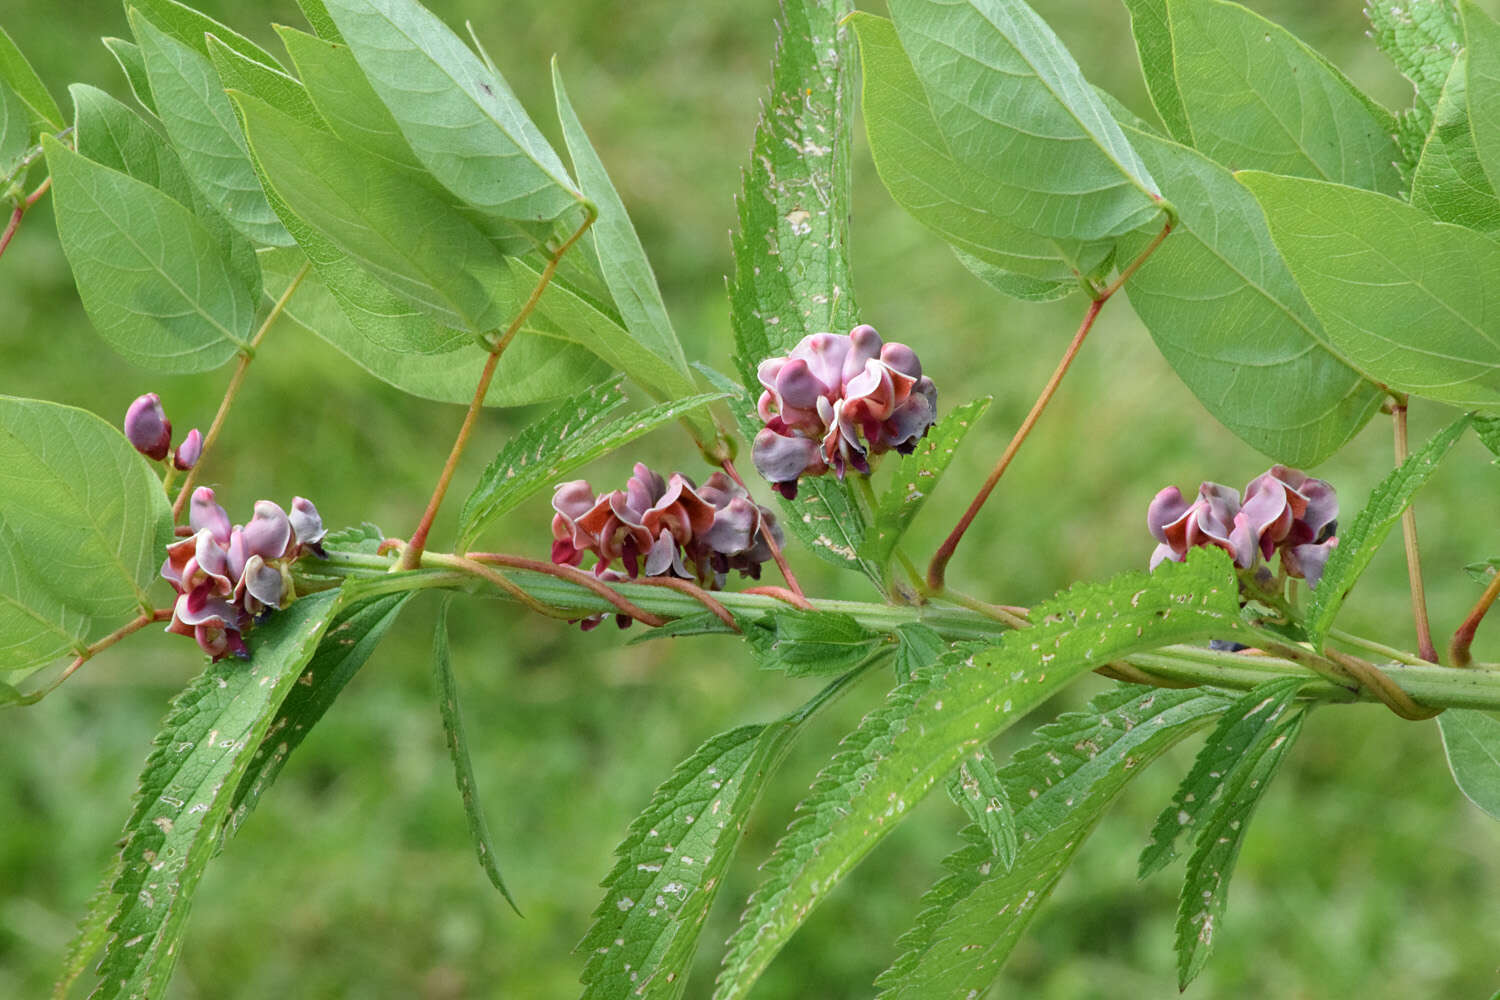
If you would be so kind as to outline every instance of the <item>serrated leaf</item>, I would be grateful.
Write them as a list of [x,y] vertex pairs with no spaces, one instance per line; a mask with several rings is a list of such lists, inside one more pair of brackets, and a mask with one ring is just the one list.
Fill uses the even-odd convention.
[[1496,98],[1500,95],[1500,24],[1468,0],[1461,0],[1460,5],[1468,64],[1466,90],[1471,95],[1469,113],[1478,158],[1493,190],[1500,190],[1500,109]]
[[1377,485],[1353,522],[1339,532],[1337,545],[1329,558],[1317,587],[1313,589],[1303,619],[1308,639],[1315,648],[1320,648],[1344,600],[1402,514],[1466,428],[1470,418],[1463,416],[1435,435],[1425,446],[1413,453]]
[[98,1000],[163,997],[180,950],[190,904],[205,867],[218,848],[234,791],[283,699],[295,683],[340,603],[337,591],[302,598],[249,633],[252,656],[248,663],[231,658],[210,666],[177,697],[142,772],[135,808],[125,828],[122,870],[111,895],[110,938],[99,970],[100,984],[93,995]]
[[771,724],[746,726],[709,739],[657,789],[645,811],[632,823],[624,841],[615,849],[618,861],[603,883],[607,893],[594,913],[594,925],[577,947],[590,956],[581,977],[586,1000],[631,996],[681,997],[699,937],[755,801],[786,755],[803,724],[845,688],[853,674],[835,680],[800,709]]
[[912,453],[903,457],[874,515],[874,520],[860,550],[861,557],[879,566],[887,566],[896,546],[944,474],[964,436],[983,415],[992,400],[989,395],[956,408],[931,428]]
[[889,647],[886,636],[869,630],[848,615],[836,612],[810,611],[792,608],[769,613],[764,619],[747,627],[745,633],[761,669],[784,670],[792,677],[827,675],[846,672],[862,665]]
[[1077,243],[1064,244],[1035,235],[985,209],[978,187],[984,182],[982,176],[958,163],[941,130],[931,104],[890,20],[860,11],[848,20],[858,35],[862,74],[862,110],[872,155],[882,181],[897,203],[950,244],[961,262],[980,278],[1007,295],[1036,300],[1055,298],[1079,288],[1075,271],[1081,251]]
[[[1250,169],[1327,180],[1394,195],[1405,190],[1394,162],[1402,156],[1393,138],[1396,127],[1393,117],[1358,90],[1335,66],[1283,28],[1240,5],[1219,0],[1168,0],[1148,5],[1155,15],[1132,18],[1138,47],[1151,54],[1142,61],[1151,93],[1175,137],[1231,169]],[[1163,45],[1170,45],[1171,60],[1161,58]],[[1164,42],[1155,33],[1166,30],[1170,37]]]
[[1469,800],[1493,818],[1500,819],[1500,719],[1487,712],[1453,708],[1440,714],[1437,721],[1450,771],[1458,787]]
[[556,410],[512,438],[481,475],[460,516],[460,551],[465,550],[486,527],[539,489],[556,484],[559,478],[663,425],[723,397],[719,394],[704,394],[648,407],[622,419],[604,423],[604,417],[624,400],[616,379],[586,390],[561,404]]
[[1500,203],[1479,161],[1470,124],[1467,91],[1467,57],[1461,53],[1453,62],[1452,71],[1433,112],[1431,130],[1421,148],[1412,183],[1411,203],[1439,220],[1465,226],[1492,235],[1500,230]]
[[[1338,450],[1369,421],[1385,397],[1384,391],[1352,366],[1332,342],[1282,260],[1257,203],[1226,168],[1185,147],[1128,127],[1124,130],[1180,214],[1180,224],[1140,267],[1124,288],[1131,303],[1172,368],[1215,418],[1246,442],[1282,462],[1300,466],[1314,465]],[[1138,235],[1121,240],[1121,252],[1128,260],[1143,252],[1149,238]]]
[[447,617],[450,602],[446,597],[439,608],[435,629],[433,650],[434,674],[446,743],[453,765],[455,777],[479,863],[489,880],[519,915],[519,907],[505,884],[496,861],[494,848],[478,792],[449,651]]
[[929,100],[937,126],[956,163],[979,178],[980,206],[1024,231],[1054,239],[1087,241],[1115,237],[1160,220],[1156,186],[1147,170],[1052,29],[1024,3],[993,0],[892,0],[889,7],[901,42]]
[[158,28],[148,17],[132,9],[131,24],[144,62],[157,112],[189,176],[207,199],[234,227],[258,244],[290,246],[293,241],[269,205],[249,156],[246,142],[230,102],[205,51],[200,52]]
[[0,26],[0,81],[7,85],[25,104],[37,131],[34,135],[44,127],[55,132],[64,129],[66,120],[55,100],[11,36],[4,28]]
[[1433,119],[1433,112],[1462,42],[1461,31],[1455,9],[1450,0],[1392,0],[1367,6],[1365,12],[1371,21],[1372,36],[1380,48],[1414,87],[1414,106],[1397,117],[1397,136],[1408,168],[1416,166]]
[[74,84],[68,89],[75,108],[75,149],[81,156],[157,188],[188,209],[213,240],[240,284],[256,294],[261,286],[261,274],[252,243],[211,206],[189,178],[177,155],[159,131],[135,112],[106,93],[84,84]]
[[1007,792],[997,773],[996,765],[987,748],[981,747],[960,762],[957,772],[949,778],[948,792],[950,796],[967,814],[971,823],[978,827],[989,844],[1000,872],[1008,872],[1014,865],[1019,847],[1015,814]]
[[1167,750],[1209,723],[1230,701],[1225,695],[1203,690],[1161,690],[1125,684],[1093,699],[1085,711],[1065,714],[1035,732],[1035,738],[1001,769],[998,776],[1008,798],[1015,802],[1019,849],[1015,866],[1007,873],[998,869],[988,841],[976,826],[964,830],[966,845],[943,861],[948,873],[926,893],[918,922],[897,942],[903,953],[876,982],[886,988],[883,998],[979,995],[997,978],[1010,952],[1108,806],[1131,780]]
[[1387,196],[1340,185],[1256,172],[1241,172],[1235,177],[1255,195],[1268,221],[1273,240],[1335,348],[1357,368],[1392,389],[1463,406],[1500,406],[1500,294],[1486,278],[1500,268],[1500,245],[1468,229],[1437,222],[1418,209]]
[[568,228],[575,228],[582,217],[580,197],[558,158],[501,77],[490,69],[434,15],[410,0],[325,0],[324,7],[380,98],[392,114],[417,157],[446,189],[476,208],[502,219],[549,221],[569,212],[577,215]]
[[[304,276],[301,286],[285,308],[285,315],[338,350],[375,377],[413,395],[442,402],[467,403],[472,400],[487,353],[466,336],[467,343],[458,349],[432,354],[393,349],[365,331],[374,323],[385,325],[393,334],[414,326],[416,334],[431,328],[431,319],[370,280],[383,299],[357,301],[347,296],[334,296],[316,271]],[[593,353],[575,344],[547,337],[528,329],[520,333],[503,355],[485,401],[488,406],[518,406],[554,400],[597,382],[609,369]],[[307,259],[296,250],[273,249],[260,252],[268,300],[280,296]],[[376,313],[381,301],[396,311]],[[351,313],[361,316],[359,326],[350,317]],[[351,263],[351,270],[364,273]]]
[[248,342],[256,313],[255,294],[203,224],[178,202],[147,184],[83,158],[49,136],[43,142],[54,183],[53,199],[60,240],[72,269],[84,307],[102,337],[128,361],[159,371],[177,373],[212,370],[230,359]]
[[1500,416],[1472,415],[1472,424],[1476,435],[1487,448],[1500,460]]
[[907,623],[897,627],[895,631],[898,642],[894,666],[898,680],[903,682],[914,678],[918,672],[931,666],[951,650],[951,646],[935,629],[920,623]]
[[1309,709],[1303,708],[1295,710],[1248,747],[1225,782],[1220,798],[1212,804],[1202,823],[1194,853],[1189,860],[1177,916],[1175,945],[1178,955],[1178,989],[1185,989],[1207,961],[1226,911],[1229,882],[1253,812],[1297,738]]
[[[392,594],[361,601],[356,598],[358,587],[353,587],[328,625],[314,653],[283,700],[239,780],[225,818],[226,835],[236,835],[261,798],[279,776],[288,759],[368,659],[415,592]],[[331,543],[342,551],[349,551],[348,541],[340,540]],[[324,538],[326,543],[335,538],[332,533]]]
[[116,854],[111,860],[104,876],[86,903],[86,911],[69,943],[63,958],[63,967],[53,987],[52,1000],[67,1000],[73,984],[107,940],[111,908],[109,904],[113,887],[121,872],[122,858]]
[[81,652],[88,641],[154,607],[147,591],[160,568],[165,546],[173,540],[171,511],[161,486],[145,460],[115,428],[91,413],[54,403],[0,396],[0,673],[12,683],[63,654]]
[[481,334],[508,320],[514,282],[500,255],[479,230],[427,188],[387,162],[343,142],[331,133],[308,125],[248,94],[232,92],[256,159],[277,197],[312,230],[370,271],[381,282],[446,325]]
[[999,645],[961,647],[889,695],[886,704],[866,718],[821,773],[791,826],[763,868],[763,877],[730,944],[715,994],[723,1000],[744,995],[797,927],[853,866],[974,746],[983,745],[1074,678],[1100,664],[1169,643],[1229,634],[1237,629],[1238,595],[1226,556],[1216,551],[1192,554],[1185,564],[1162,564],[1154,574],[1126,573],[1104,583],[1079,584],[1032,610],[1036,627],[1008,635]]
[[1169,864],[1177,855],[1176,844],[1181,837],[1192,833],[1204,811],[1214,807],[1229,785],[1241,760],[1249,758],[1260,744],[1269,739],[1305,682],[1304,678],[1285,678],[1266,682],[1245,693],[1226,709],[1217,727],[1201,749],[1189,773],[1180,784],[1171,801],[1159,816],[1138,861],[1138,877],[1145,878]]
[[149,80],[139,46],[127,40],[114,37],[105,37],[100,40],[115,59],[125,76],[131,91],[139,104],[153,115],[157,113],[155,101],[150,89]]

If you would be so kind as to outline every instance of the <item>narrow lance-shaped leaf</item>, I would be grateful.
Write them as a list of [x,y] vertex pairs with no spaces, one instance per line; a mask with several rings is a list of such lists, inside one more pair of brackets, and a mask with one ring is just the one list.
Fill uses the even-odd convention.
[[898,626],[896,630],[897,648],[894,667],[898,681],[903,682],[913,679],[919,671],[932,665],[951,649],[950,644],[934,629],[917,621]]
[[190,177],[208,200],[230,223],[258,244],[289,246],[293,241],[272,210],[261,187],[236,116],[209,58],[163,31],[142,14],[132,11],[132,28],[138,42],[158,114]]
[[999,871],[1004,872],[1013,868],[1019,848],[1015,814],[1007,792],[997,773],[996,765],[987,748],[981,747],[960,762],[958,769],[949,779],[948,794],[967,814],[971,822],[982,831],[989,844]]
[[387,595],[363,601],[357,599],[358,587],[349,585],[348,592],[298,679],[280,705],[237,785],[225,822],[228,835],[236,834],[269,787],[274,783],[289,758],[367,660],[415,592]]
[[24,174],[19,173],[22,161],[30,145],[31,128],[26,107],[17,94],[0,78],[0,180],[24,179]]
[[1191,145],[1193,140],[1182,95],[1179,91],[1173,63],[1172,39],[1167,0],[1123,0],[1130,14],[1132,32],[1148,93],[1162,122],[1171,138],[1182,144]]
[[1458,787],[1469,800],[1493,818],[1500,819],[1500,721],[1492,713],[1453,708],[1438,715],[1438,724],[1450,771]]
[[1500,291],[1488,277],[1500,269],[1500,245],[1468,229],[1435,221],[1421,210],[1384,195],[1335,184],[1256,172],[1235,175],[1260,202],[1276,245],[1335,348],[1357,368],[1392,389],[1462,406],[1500,406]]
[[1461,225],[1489,234],[1500,232],[1500,202],[1478,158],[1473,133],[1470,126],[1467,90],[1467,57],[1461,54],[1454,62],[1445,87],[1433,113],[1432,127],[1421,150],[1412,183],[1411,202],[1439,220]]
[[1500,99],[1500,24],[1473,3],[1465,0],[1460,4],[1467,58],[1466,92],[1470,97],[1470,116],[1477,156],[1492,190],[1500,190]]
[[857,668],[889,648],[887,637],[867,629],[845,613],[789,609],[771,613],[762,621],[745,623],[744,633],[762,669],[785,670],[792,677],[836,674]]
[[80,652],[87,642],[153,607],[148,589],[158,572],[166,545],[172,540],[172,519],[165,495],[146,461],[115,428],[91,413],[54,403],[0,396],[0,675],[12,684],[63,654]]
[[1227,557],[1216,551],[1192,554],[1185,564],[1164,564],[1153,574],[1127,573],[1101,584],[1080,584],[1033,610],[1036,627],[1010,634],[999,646],[961,647],[932,668],[892,692],[884,706],[867,717],[821,774],[769,862],[725,958],[716,993],[719,998],[743,997],[773,957],[812,910],[912,807],[975,746],[983,745],[1075,677],[1105,662],[1169,643],[1232,634],[1237,628],[1238,590],[1231,577]]
[[959,444],[970,429],[982,417],[993,397],[986,396],[956,408],[935,425],[910,454],[903,457],[874,515],[874,521],[864,541],[861,556],[878,565],[886,566],[901,538],[931,494],[952,460]]
[[948,873],[923,896],[924,908],[915,926],[900,938],[901,957],[876,981],[885,988],[882,999],[980,995],[998,978],[1008,956],[1110,804],[1130,782],[1163,753],[1203,727],[1229,702],[1224,695],[1202,690],[1163,690],[1124,685],[1092,699],[1085,711],[1066,714],[1036,731],[1035,740],[1014,755],[997,776],[1009,799],[1015,802],[1019,848],[1015,865],[1007,872],[997,864],[991,845],[978,826],[964,830],[965,845],[943,862]]
[[1160,220],[1158,191],[1149,173],[1052,29],[1025,3],[994,0],[891,0],[890,9],[900,40],[930,101],[937,126],[959,166],[975,173],[982,207],[1024,231],[1056,239],[1088,241],[1117,236]]
[[110,938],[99,970],[100,984],[93,995],[98,1000],[163,997],[180,951],[189,908],[205,867],[218,848],[234,793],[281,702],[295,683],[340,603],[337,591],[302,598],[249,633],[252,655],[249,664],[230,658],[207,668],[175,701],[141,775],[136,807],[126,826],[122,871],[111,896]]
[[1462,32],[1454,7],[1448,2],[1435,3],[1424,0],[1391,0],[1365,7],[1376,43],[1403,75],[1412,82],[1414,90],[1413,107],[1397,115],[1397,136],[1408,171],[1417,165],[1433,121],[1434,110],[1462,42]]
[[133,95],[141,106],[154,115],[157,111],[155,101],[150,89],[149,80],[139,46],[127,40],[113,37],[106,37],[100,40],[115,59],[124,74]]
[[390,110],[415,153],[440,183],[469,204],[499,218],[546,222],[574,210],[573,229],[582,218],[581,200],[556,154],[527,115],[505,81],[492,71],[433,14],[410,0],[324,0],[326,10],[384,104]]
[[466,549],[485,528],[539,489],[556,485],[563,476],[657,428],[722,397],[717,394],[704,394],[652,406],[630,415],[628,419],[605,422],[604,417],[624,400],[614,379],[573,396],[546,417],[512,438],[485,470],[460,515],[460,550]]
[[1220,798],[1214,802],[1203,821],[1194,853],[1189,860],[1176,921],[1179,989],[1185,989],[1206,963],[1225,915],[1229,882],[1252,815],[1300,732],[1309,709],[1297,709],[1248,748],[1229,775]]
[[[1131,303],[1172,368],[1217,420],[1252,446],[1287,464],[1306,466],[1318,463],[1342,447],[1375,413],[1386,394],[1335,347],[1283,261],[1257,203],[1226,168],[1185,147],[1127,126],[1124,130],[1180,213],[1180,223],[1124,286]],[[1144,251],[1150,235],[1134,234],[1121,241],[1121,254],[1132,259]]]
[[487,823],[479,795],[469,750],[449,648],[447,622],[449,600],[445,599],[439,609],[434,635],[433,657],[434,675],[446,742],[453,765],[455,777],[479,863],[492,884],[519,914],[519,909],[500,873]]
[[588,1000],[643,995],[659,998],[681,997],[701,932],[742,834],[745,822],[763,787],[776,772],[805,722],[842,692],[855,675],[851,673],[832,682],[801,708],[772,724],[745,726],[709,739],[658,788],[615,852],[619,860],[604,882],[606,894],[594,914],[594,924],[578,947],[589,954],[582,978]]
[[210,54],[206,37],[211,35],[245,58],[274,69],[280,69],[280,64],[269,52],[232,28],[194,8],[176,0],[129,0],[128,6],[146,17],[158,28],[180,43],[206,57]]
[[[432,354],[393,349],[368,333],[368,324],[377,322],[395,329],[432,324],[430,318],[388,292],[382,284],[368,279],[394,312],[371,313],[378,303],[333,294],[316,270],[303,276],[300,286],[285,308],[284,315],[327,342],[378,379],[414,395],[443,402],[468,403],[473,398],[487,353],[472,340],[454,351]],[[554,339],[523,330],[503,355],[485,400],[488,406],[517,406],[552,400],[579,391],[603,378],[609,370],[593,353],[573,343]],[[260,253],[268,303],[281,295],[308,259],[298,250],[267,249]],[[361,316],[361,326],[350,319],[351,312]],[[351,262],[350,270],[365,274]]]
[[57,103],[9,33],[0,26],[0,81],[6,84],[25,104],[37,131],[45,128],[58,132],[65,127],[66,121]]
[[61,244],[72,268],[83,304],[100,335],[127,360],[151,369],[173,373],[205,371],[220,366],[247,344],[255,319],[256,297],[204,226],[188,209],[153,187],[88,160],[49,137],[43,140],[54,185],[54,205]]
[[1270,738],[1306,680],[1300,678],[1286,678],[1267,682],[1242,695],[1229,707],[1199,753],[1190,772],[1180,784],[1171,801],[1159,816],[1138,862],[1138,876],[1145,878],[1169,864],[1177,855],[1176,844],[1184,835],[1191,836],[1206,809],[1211,812],[1223,795],[1239,763]]
[[1350,525],[1340,531],[1338,544],[1331,555],[1304,615],[1304,624],[1309,641],[1320,648],[1344,600],[1405,510],[1468,425],[1469,419],[1466,415],[1445,428],[1382,480]]

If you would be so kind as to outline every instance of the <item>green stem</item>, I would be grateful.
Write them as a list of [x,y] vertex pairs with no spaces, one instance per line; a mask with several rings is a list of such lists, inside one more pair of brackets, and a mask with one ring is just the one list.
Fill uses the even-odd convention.
[[[1409,503],[1402,514],[1401,520],[1405,552],[1407,560],[1413,617],[1418,639],[1418,652],[1422,659],[1435,663],[1439,659],[1432,638],[1424,587],[1414,505]],[[1392,408],[1394,439],[1395,466],[1399,468],[1408,458],[1407,413],[1407,401],[1405,396],[1397,396]]]

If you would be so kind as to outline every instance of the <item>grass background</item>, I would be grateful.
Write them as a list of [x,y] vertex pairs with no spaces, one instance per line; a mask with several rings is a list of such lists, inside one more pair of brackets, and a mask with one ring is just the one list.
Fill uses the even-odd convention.
[[[202,881],[172,998],[569,996],[576,993],[577,955],[613,845],[671,767],[711,734],[800,704],[812,686],[758,671],[734,644],[718,638],[626,647],[611,628],[586,635],[497,602],[454,606],[453,645],[480,785],[506,877],[526,915],[517,919],[474,863],[433,700],[428,659],[433,605],[420,599],[289,766],[274,793]],[[1193,996],[1488,997],[1500,984],[1494,901],[1500,890],[1497,829],[1453,789],[1433,724],[1406,724],[1376,706],[1319,711],[1249,832],[1216,951]],[[770,71],[774,4],[431,1],[451,25],[470,20],[544,130],[554,136],[546,61],[556,51],[578,110],[634,215],[689,356],[727,370],[730,339],[724,291],[735,192]],[[1268,461],[1223,431],[1174,377],[1122,300],[1106,310],[1087,349],[949,571],[957,585],[998,601],[1029,602],[1071,582],[1142,565],[1153,544],[1143,527],[1145,505],[1161,485],[1249,481]],[[138,768],[170,698],[199,668],[189,644],[150,632],[96,660],[41,705],[0,715],[0,997],[42,996],[118,836]],[[375,381],[318,340],[273,330],[206,475],[232,512],[246,513],[256,497],[313,496],[330,525],[370,520],[399,535],[416,523],[461,411],[408,398]],[[919,350],[947,405],[987,392],[997,399],[917,525],[907,551],[927,554],[951,525],[1050,371],[1084,308],[1077,299],[1039,307],[998,298],[887,198],[860,148],[854,208],[855,289],[866,321]],[[1138,884],[1133,865],[1150,823],[1192,758],[1187,746],[1141,777],[1100,827],[1017,950],[996,995],[1038,998],[1175,996],[1171,935],[1179,867]],[[180,431],[208,423],[227,376],[159,377],[119,362],[89,328],[42,202],[0,264],[0,392],[80,404],[114,420],[137,393],[159,391]],[[955,840],[958,811],[934,794],[818,911],[766,975],[761,997],[865,997]],[[1432,610],[1445,634],[1479,593],[1462,565],[1500,551],[1496,470],[1473,440],[1464,440],[1418,504]],[[880,698],[886,679],[877,672],[809,730],[756,812],[712,919],[689,995],[706,995],[722,941],[793,806],[837,741]],[[129,95],[97,36],[127,34],[124,12],[112,3],[8,0],[0,17],[59,95],[75,79]],[[1091,79],[1149,116],[1122,5],[1093,0],[1038,0]],[[1301,34],[1389,107],[1405,104],[1410,90],[1369,43],[1357,3],[1255,3],[1256,9]],[[1399,542],[1379,556],[1344,617],[1348,627],[1405,647],[1413,645]],[[1349,516],[1390,465],[1390,428],[1379,419],[1317,473],[1337,484]],[[684,437],[670,429],[586,471],[599,488],[621,481],[635,458],[704,476]],[[276,51],[268,22],[302,23],[292,1],[201,5]],[[549,509],[544,495],[513,515],[492,544],[536,556],[547,552]],[[531,414],[510,410],[486,416],[457,490]],[[866,587],[794,551],[808,589],[827,596],[869,597]],[[1429,403],[1413,408],[1413,439],[1422,440],[1453,415]],[[1106,682],[1088,680],[1047,708],[1075,707]],[[1480,657],[1500,660],[1500,627],[1480,636]]]

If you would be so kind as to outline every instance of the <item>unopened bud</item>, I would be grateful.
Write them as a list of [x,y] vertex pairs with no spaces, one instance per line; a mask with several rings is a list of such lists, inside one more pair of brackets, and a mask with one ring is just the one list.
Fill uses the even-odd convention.
[[180,471],[186,471],[192,469],[197,463],[202,451],[202,436],[197,428],[193,428],[188,433],[175,451],[173,458],[173,465]]
[[125,436],[138,451],[155,461],[164,460],[170,451],[171,427],[157,394],[148,392],[134,400],[127,410],[123,427]]

